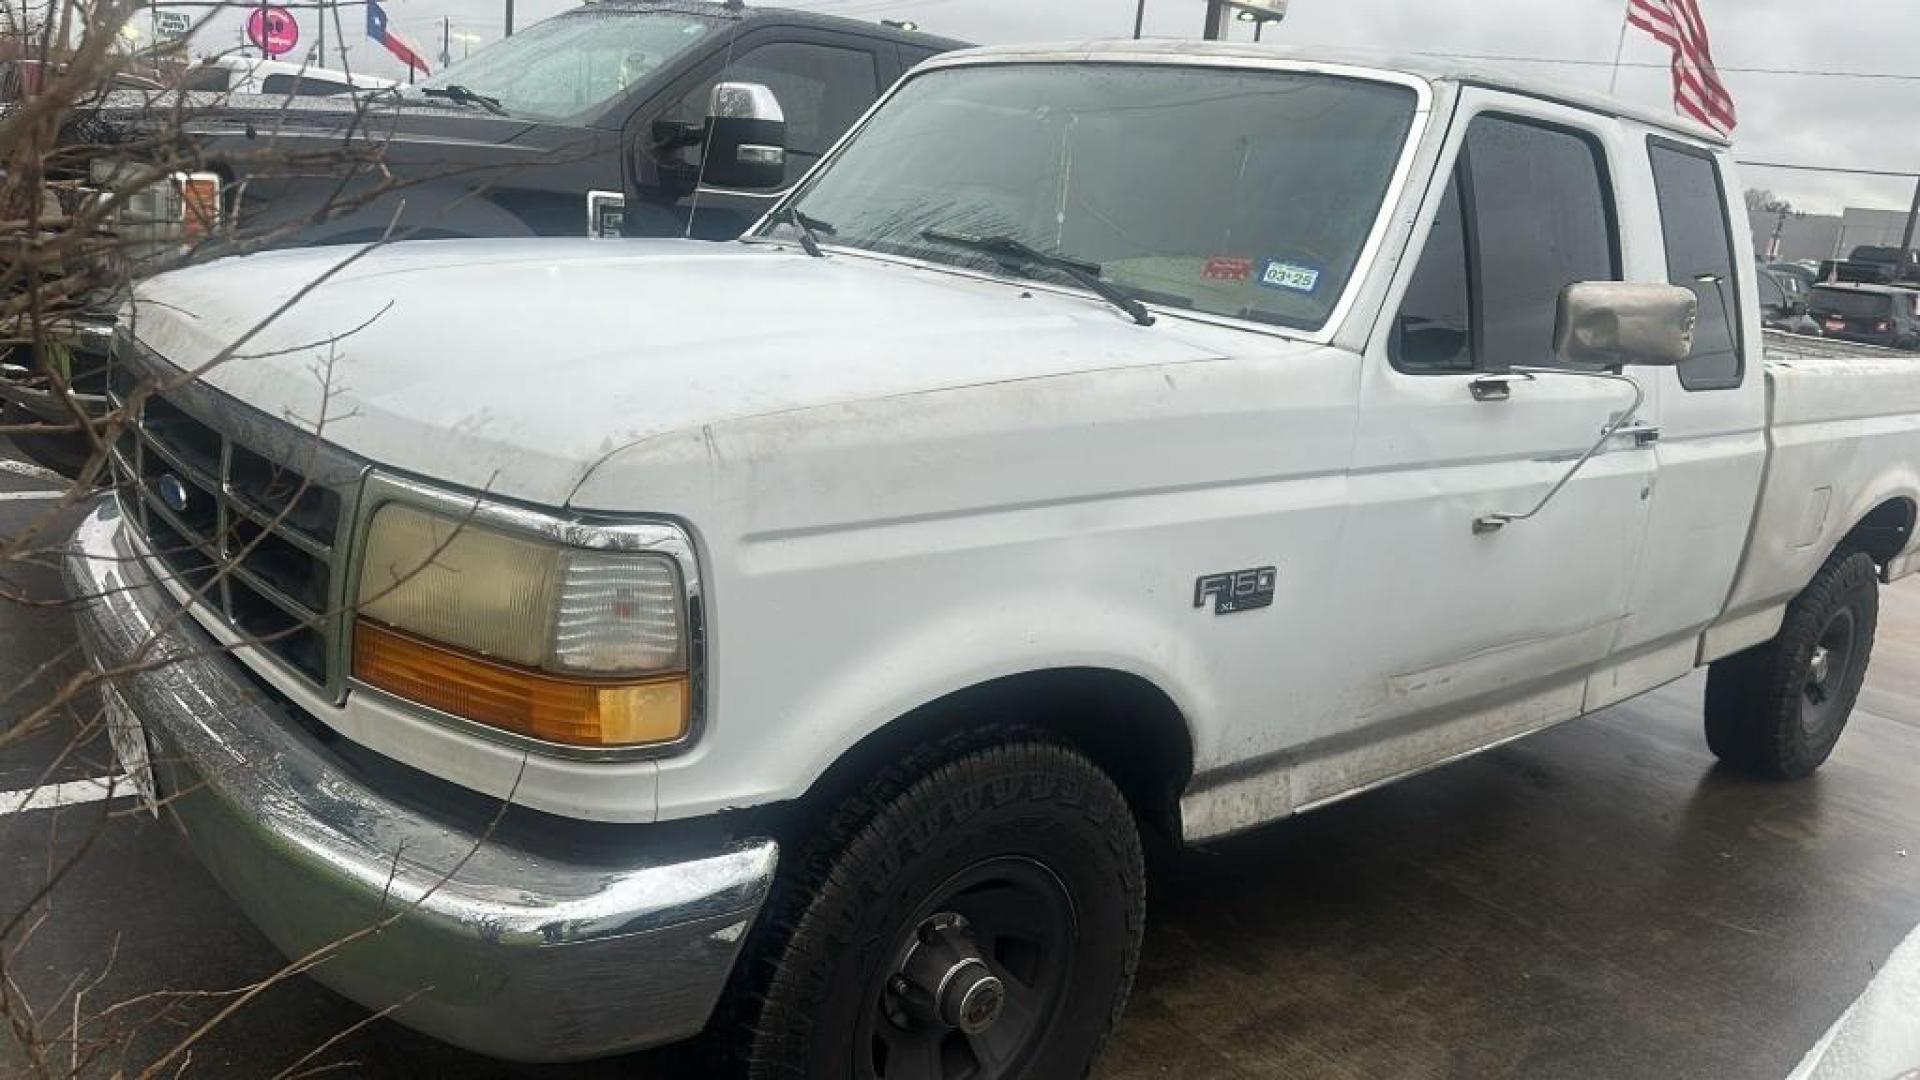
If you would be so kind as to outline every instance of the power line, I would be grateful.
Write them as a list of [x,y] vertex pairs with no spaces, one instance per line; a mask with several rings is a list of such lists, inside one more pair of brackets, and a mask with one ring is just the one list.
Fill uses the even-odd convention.
[[[1852,72],[1805,69],[1720,66],[1716,69],[1723,73],[1777,76],[1836,78],[1875,81],[1920,82],[1920,74],[1908,74],[1877,72]],[[1587,59],[1564,59],[1484,54],[1461,54],[1429,51],[1415,54],[1429,57],[1482,62],[1499,62],[1611,68],[1615,66],[1611,60]],[[1646,62],[1625,62],[1617,65],[1624,68],[1670,70],[1670,64]]]
[[1920,178],[1920,172],[1848,168],[1802,164],[1741,160],[1737,163],[1745,167],[1798,171],[1833,173],[1851,175],[1908,179]]

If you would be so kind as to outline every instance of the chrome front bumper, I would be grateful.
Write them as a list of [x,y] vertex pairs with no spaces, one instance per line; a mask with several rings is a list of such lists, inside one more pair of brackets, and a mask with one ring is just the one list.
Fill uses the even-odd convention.
[[461,828],[401,804],[368,786],[303,729],[290,712],[179,609],[128,546],[118,509],[107,503],[78,528],[66,565],[83,643],[97,667],[127,667],[146,641],[156,641],[134,666],[148,668],[115,683],[149,734],[162,801],[193,849],[243,911],[288,957],[305,957],[338,941],[350,942],[307,973],[372,1010],[395,1008],[395,1019],[456,1045],[512,1061],[561,1061],[601,1056],[689,1037],[704,1026],[772,880],[778,849],[772,840],[715,841],[710,850],[670,857],[634,849],[613,863],[547,856],[496,841],[488,829]]

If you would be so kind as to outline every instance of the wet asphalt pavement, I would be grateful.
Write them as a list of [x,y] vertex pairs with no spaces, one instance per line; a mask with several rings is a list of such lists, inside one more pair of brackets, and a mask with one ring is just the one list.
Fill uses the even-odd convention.
[[[1751,782],[1716,769],[1700,734],[1700,677],[1480,757],[1181,858],[1153,881],[1144,961],[1128,1013],[1100,1080],[1302,1077],[1784,1077],[1920,919],[1920,584],[1883,593],[1880,637],[1867,690],[1835,757],[1814,780],[1789,786]],[[143,1066],[227,1006],[233,990],[273,974],[281,960],[169,833],[125,799],[14,813],[0,795],[0,921],[12,917],[61,867],[72,866],[9,941],[9,972],[44,1030],[70,1033],[79,991],[80,1049],[94,1075]],[[381,1020],[303,978],[276,984],[197,1040],[183,1075],[261,1077],[331,1065],[330,1075],[586,1078],[694,1076],[684,1056],[658,1053],[573,1069],[523,1069],[475,1058]],[[64,611],[0,603],[1,730],[16,722],[80,665]],[[25,741],[0,748],[0,793],[113,772],[105,740],[74,737],[85,704]],[[54,503],[0,499],[0,536],[12,535]],[[57,575],[32,569],[1,584],[57,601]],[[0,1036],[0,1076],[31,1065],[18,1043]],[[77,1058],[71,1039],[48,1047],[47,1068],[63,1074]],[[0,471],[0,495],[46,487],[42,481]]]

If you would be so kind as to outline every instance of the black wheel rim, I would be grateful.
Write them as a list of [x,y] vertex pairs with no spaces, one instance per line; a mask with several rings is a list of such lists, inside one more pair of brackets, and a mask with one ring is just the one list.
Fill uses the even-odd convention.
[[1037,861],[1022,857],[1000,857],[976,863],[936,888],[899,927],[869,987],[854,1047],[857,1075],[866,1080],[995,1080],[1023,1075],[1041,1047],[1065,997],[1077,938],[1077,924],[1071,899],[1057,876]]
[[1843,706],[1844,691],[1851,674],[1856,652],[1856,624],[1852,611],[1843,608],[1832,617],[1818,639],[1809,657],[1801,700],[1801,719],[1803,730],[1810,735],[1820,735],[1830,728]]

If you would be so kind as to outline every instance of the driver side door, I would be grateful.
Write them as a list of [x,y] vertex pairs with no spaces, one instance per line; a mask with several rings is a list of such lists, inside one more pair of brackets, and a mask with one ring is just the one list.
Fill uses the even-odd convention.
[[[1295,797],[1305,804],[1579,715],[1586,676],[1605,660],[1628,605],[1646,527],[1654,454],[1627,435],[1613,439],[1548,500],[1548,494],[1635,396],[1632,386],[1575,374],[1518,375],[1515,367],[1561,367],[1552,344],[1559,293],[1570,283],[1623,278],[1623,259],[1614,213],[1615,169],[1607,120],[1548,103],[1469,89],[1463,95],[1440,181],[1426,203],[1430,231],[1411,248],[1367,354],[1352,469],[1346,579],[1355,583],[1351,610],[1368,612],[1349,651],[1365,668],[1352,674],[1356,708],[1322,735],[1329,757],[1300,778]],[[1537,515],[1492,529],[1476,523],[1491,513],[1523,514],[1545,500]]]

